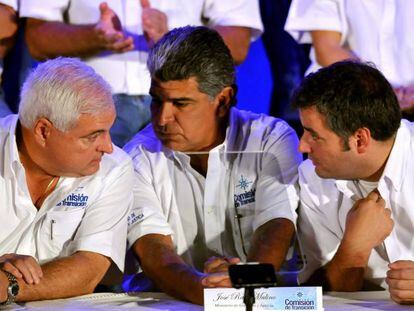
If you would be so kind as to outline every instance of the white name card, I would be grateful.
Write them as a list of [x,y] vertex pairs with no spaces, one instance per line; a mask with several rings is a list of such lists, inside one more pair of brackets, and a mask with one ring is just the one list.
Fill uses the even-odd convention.
[[[255,289],[255,303],[253,306],[253,311],[272,310],[312,310],[323,311],[322,287],[272,287],[270,288],[261,288]],[[213,288],[209,289],[204,289],[204,305],[205,311],[245,311],[245,306],[243,301],[244,295],[244,289],[226,288]]]

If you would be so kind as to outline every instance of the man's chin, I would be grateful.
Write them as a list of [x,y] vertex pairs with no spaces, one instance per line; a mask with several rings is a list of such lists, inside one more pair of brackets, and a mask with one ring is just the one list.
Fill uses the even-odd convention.
[[335,178],[332,175],[325,171],[320,168],[321,167],[315,166],[315,173],[321,178],[326,179]]

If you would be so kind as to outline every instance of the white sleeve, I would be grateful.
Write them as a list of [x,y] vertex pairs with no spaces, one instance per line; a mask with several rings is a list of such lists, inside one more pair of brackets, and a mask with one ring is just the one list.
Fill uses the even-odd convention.
[[253,224],[253,230],[255,230],[263,224],[272,219],[279,218],[285,218],[291,220],[296,226],[296,211],[298,204],[298,197],[296,187],[298,166],[302,160],[302,156],[298,151],[298,139],[296,133],[285,122],[278,122],[275,132],[269,135],[268,139],[264,146],[264,152],[263,162],[256,188],[256,204],[255,216]]
[[69,5],[70,0],[20,0],[20,17],[27,17],[39,19],[49,21],[53,21],[64,22],[64,14],[67,9]]
[[261,20],[258,0],[231,0],[227,1],[219,0],[206,0],[204,4],[203,15],[208,21],[208,26],[214,26],[218,25],[229,26],[242,26],[251,28],[253,40],[257,39],[263,33],[263,25]]
[[102,185],[100,191],[92,203],[88,207],[73,240],[63,249],[67,256],[75,252],[84,250],[99,253],[111,258],[122,272],[124,267],[127,238],[127,216],[129,215],[132,204],[132,190],[130,186],[133,182],[133,170],[130,158],[128,158],[121,164],[113,169],[99,181]]
[[339,224],[337,207],[339,194],[332,181],[323,181],[314,173],[314,167],[308,159],[299,168],[300,203],[298,211],[298,225],[299,239],[304,256],[305,265],[299,276],[300,283],[306,282],[314,272],[328,263],[334,256],[338,248],[342,238],[342,230]]
[[0,4],[3,4],[9,6],[15,10],[16,11],[18,11],[18,0],[0,0]]
[[344,39],[347,35],[347,24],[343,0],[293,0],[289,12],[285,26],[285,30],[299,43],[312,43],[310,32],[314,30],[323,30],[336,31],[341,33]]
[[130,246],[139,238],[148,234],[153,234],[172,235],[173,231],[165,216],[159,199],[154,188],[153,179],[151,174],[150,165],[148,160],[142,152],[133,157],[134,167],[135,171],[133,192],[134,196],[134,204],[128,219],[128,241]]

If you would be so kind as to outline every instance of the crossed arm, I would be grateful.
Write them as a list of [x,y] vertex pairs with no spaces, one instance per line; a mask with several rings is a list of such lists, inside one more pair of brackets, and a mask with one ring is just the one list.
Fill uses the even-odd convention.
[[[122,30],[121,22],[115,12],[105,3],[101,3],[100,8],[100,19],[97,24],[83,25],[74,25],[61,22],[54,22],[30,18],[27,19],[26,33],[26,39],[29,50],[33,57],[40,60],[60,56],[71,56],[86,57],[95,55],[103,51],[111,51],[117,53],[121,53],[135,49],[132,37],[126,37]],[[243,62],[247,55],[250,43],[251,35],[250,28],[234,26],[219,26],[214,27],[220,34],[229,48],[236,64]],[[143,30],[146,38],[150,46],[159,40],[168,30],[167,22],[168,18],[164,13],[154,8],[149,7],[147,3],[143,8],[142,21],[143,19]]]
[[[110,265],[110,259],[100,254],[86,251],[79,251],[68,257],[56,259],[43,265],[40,267],[32,257],[12,254],[1,256],[2,260],[1,264],[3,269],[13,274],[17,277],[20,289],[17,297],[17,301],[29,301],[51,299],[64,298],[92,293],[94,289],[103,277]],[[5,301],[7,297],[6,290],[8,283],[7,279],[4,273],[0,271],[0,301]]]

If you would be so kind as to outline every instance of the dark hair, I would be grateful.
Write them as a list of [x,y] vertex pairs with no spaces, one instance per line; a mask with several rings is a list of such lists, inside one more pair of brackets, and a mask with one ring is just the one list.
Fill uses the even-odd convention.
[[396,133],[401,121],[401,113],[397,98],[392,87],[380,71],[375,68],[370,64],[353,61],[341,61],[320,70],[307,76],[293,95],[293,106],[300,109],[315,106],[319,112],[325,116],[329,128],[339,136],[343,138],[346,146],[350,135],[360,128],[365,127],[369,129],[373,138],[379,141],[384,141],[390,138]]
[[234,63],[230,51],[219,34],[215,30],[201,26],[196,27],[192,26],[185,26],[187,27],[176,28],[170,31],[161,38],[150,51],[148,57],[147,64],[151,77],[163,82],[177,80],[185,80],[195,76],[198,83],[199,90],[213,98],[225,87],[230,86],[234,88],[234,95],[236,92]]

